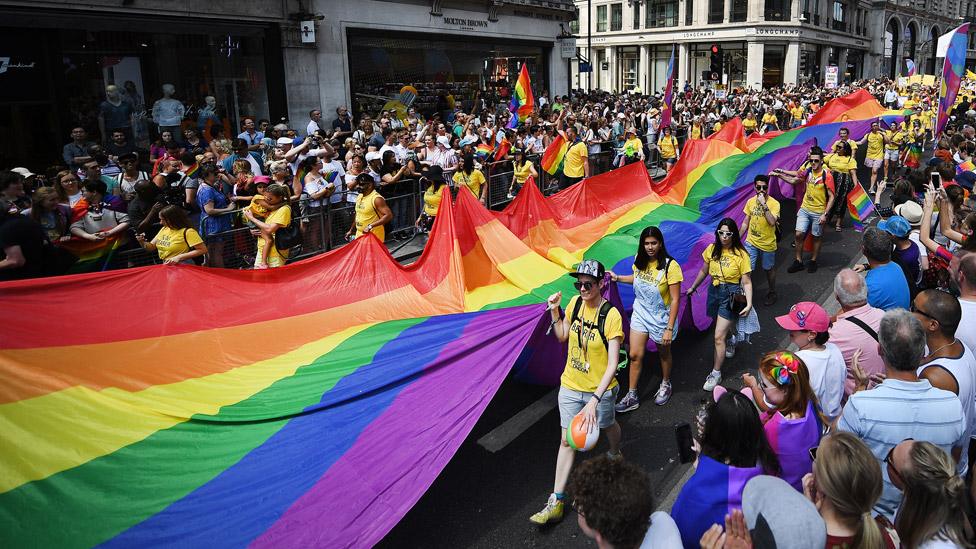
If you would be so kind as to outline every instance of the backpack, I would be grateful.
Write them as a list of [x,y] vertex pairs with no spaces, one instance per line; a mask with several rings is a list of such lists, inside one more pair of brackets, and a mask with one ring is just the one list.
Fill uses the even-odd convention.
[[302,243],[302,235],[298,224],[293,220],[288,226],[279,228],[274,234],[274,243],[276,248],[280,251],[285,251]]
[[[610,301],[604,300],[599,310],[597,324],[597,329],[604,346],[608,350],[608,341],[605,334],[605,323],[610,310],[614,308]],[[617,370],[625,368],[629,363],[629,353],[625,347],[626,343],[622,342],[619,352]],[[582,297],[576,301],[570,317],[570,325],[577,320],[582,306]]]

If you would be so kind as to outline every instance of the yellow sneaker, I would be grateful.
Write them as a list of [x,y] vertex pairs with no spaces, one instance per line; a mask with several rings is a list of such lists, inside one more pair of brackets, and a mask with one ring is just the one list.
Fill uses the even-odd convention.
[[539,525],[543,525],[552,522],[557,522],[561,520],[563,516],[564,505],[564,501],[557,498],[555,494],[551,494],[546,505],[540,512],[536,513],[530,517],[530,521]]

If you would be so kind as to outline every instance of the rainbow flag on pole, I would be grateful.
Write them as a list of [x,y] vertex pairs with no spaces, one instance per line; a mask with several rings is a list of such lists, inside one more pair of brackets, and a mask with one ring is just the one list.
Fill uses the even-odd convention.
[[905,60],[907,77],[913,77],[916,73],[916,66],[913,60],[907,57]]
[[972,172],[976,171],[976,165],[971,161],[964,161],[956,166],[956,174],[958,175],[968,171]]
[[545,150],[541,159],[541,165],[542,169],[551,175],[555,175],[562,171],[565,156],[568,149],[568,143],[560,133],[556,137]]
[[666,82],[663,101],[661,111],[661,122],[660,127],[662,128],[671,126],[672,120],[672,111],[674,99],[674,73],[675,47],[673,44],[666,75]]
[[509,109],[512,114],[508,124],[508,128],[513,129],[520,123],[524,122],[532,112],[535,107],[527,65],[523,62],[520,73],[513,92]]
[[969,23],[964,23],[954,30],[946,52],[941,83],[934,136],[939,137],[948,120],[950,110],[954,105],[962,79],[964,75],[967,50]]
[[484,159],[489,157],[492,153],[494,149],[489,145],[482,143],[476,146],[474,150],[474,155],[480,159]]
[[866,221],[874,211],[875,207],[872,201],[860,184],[855,184],[853,189],[848,193],[847,200],[848,211],[852,220],[853,227],[857,231],[863,231]]

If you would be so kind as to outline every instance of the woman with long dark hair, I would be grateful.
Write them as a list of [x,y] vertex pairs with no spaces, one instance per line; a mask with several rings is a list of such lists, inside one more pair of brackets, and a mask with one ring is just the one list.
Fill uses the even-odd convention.
[[179,206],[169,205],[161,209],[158,214],[162,228],[151,241],[147,241],[144,234],[140,233],[136,234],[136,238],[140,246],[147,251],[155,251],[165,264],[174,264],[178,263],[193,264],[198,261],[202,262],[203,257],[207,252],[207,247],[197,230],[193,228],[192,223],[185,210]]
[[671,514],[679,529],[685,547],[695,547],[704,533],[713,524],[723,524],[727,514],[742,507],[742,492],[749,479],[761,475],[780,475],[780,466],[777,457],[766,438],[758,411],[751,400],[739,392],[730,391],[723,394],[707,408],[707,414],[700,435],[700,451],[695,471],[682,488],[673,505]]
[[721,380],[721,368],[725,358],[734,356],[734,343],[727,349],[726,338],[738,318],[747,316],[752,308],[751,262],[748,255],[742,244],[736,222],[730,218],[724,218],[719,223],[715,232],[715,241],[706,248],[702,255],[704,263],[690,288],[686,292],[687,297],[693,295],[706,276],[711,276],[712,282],[709,288],[707,302],[707,314],[715,319],[714,348],[713,368],[703,386],[703,390],[711,392]]
[[482,204],[486,204],[488,188],[484,174],[480,170],[475,167],[474,155],[466,154],[462,159],[461,167],[453,176],[453,181],[459,188],[464,187],[470,190],[474,195]]
[[515,149],[513,152],[513,177],[511,186],[508,193],[508,198],[514,198],[525,184],[529,177],[538,178],[539,175],[535,168],[533,163],[528,160],[526,155],[526,151],[522,149]]
[[648,226],[641,233],[634,262],[632,275],[620,275],[609,271],[612,280],[633,285],[635,294],[634,309],[630,324],[629,340],[630,344],[629,391],[615,408],[619,414],[639,408],[637,388],[642,368],[642,362],[648,339],[653,340],[659,351],[662,373],[662,381],[655,397],[655,404],[665,405],[671,397],[672,390],[670,380],[672,365],[671,345],[675,336],[680,294],[680,287],[683,277],[680,265],[668,254],[662,232],[655,226]]
[[827,222],[835,219],[835,231],[842,231],[842,221],[847,212],[847,195],[855,186],[860,184],[857,178],[857,164],[850,143],[846,141],[839,140],[834,144],[833,152],[824,157],[824,164],[831,171],[835,186],[835,200],[833,206],[829,212]]

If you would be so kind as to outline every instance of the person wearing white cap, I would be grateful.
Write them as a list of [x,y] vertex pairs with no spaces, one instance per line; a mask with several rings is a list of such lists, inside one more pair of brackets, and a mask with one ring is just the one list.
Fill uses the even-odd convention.
[[458,163],[457,158],[453,150],[450,146],[450,137],[445,135],[441,135],[436,138],[436,147],[433,153],[428,155],[426,160],[429,165],[435,165],[442,168],[446,177],[449,179]]

